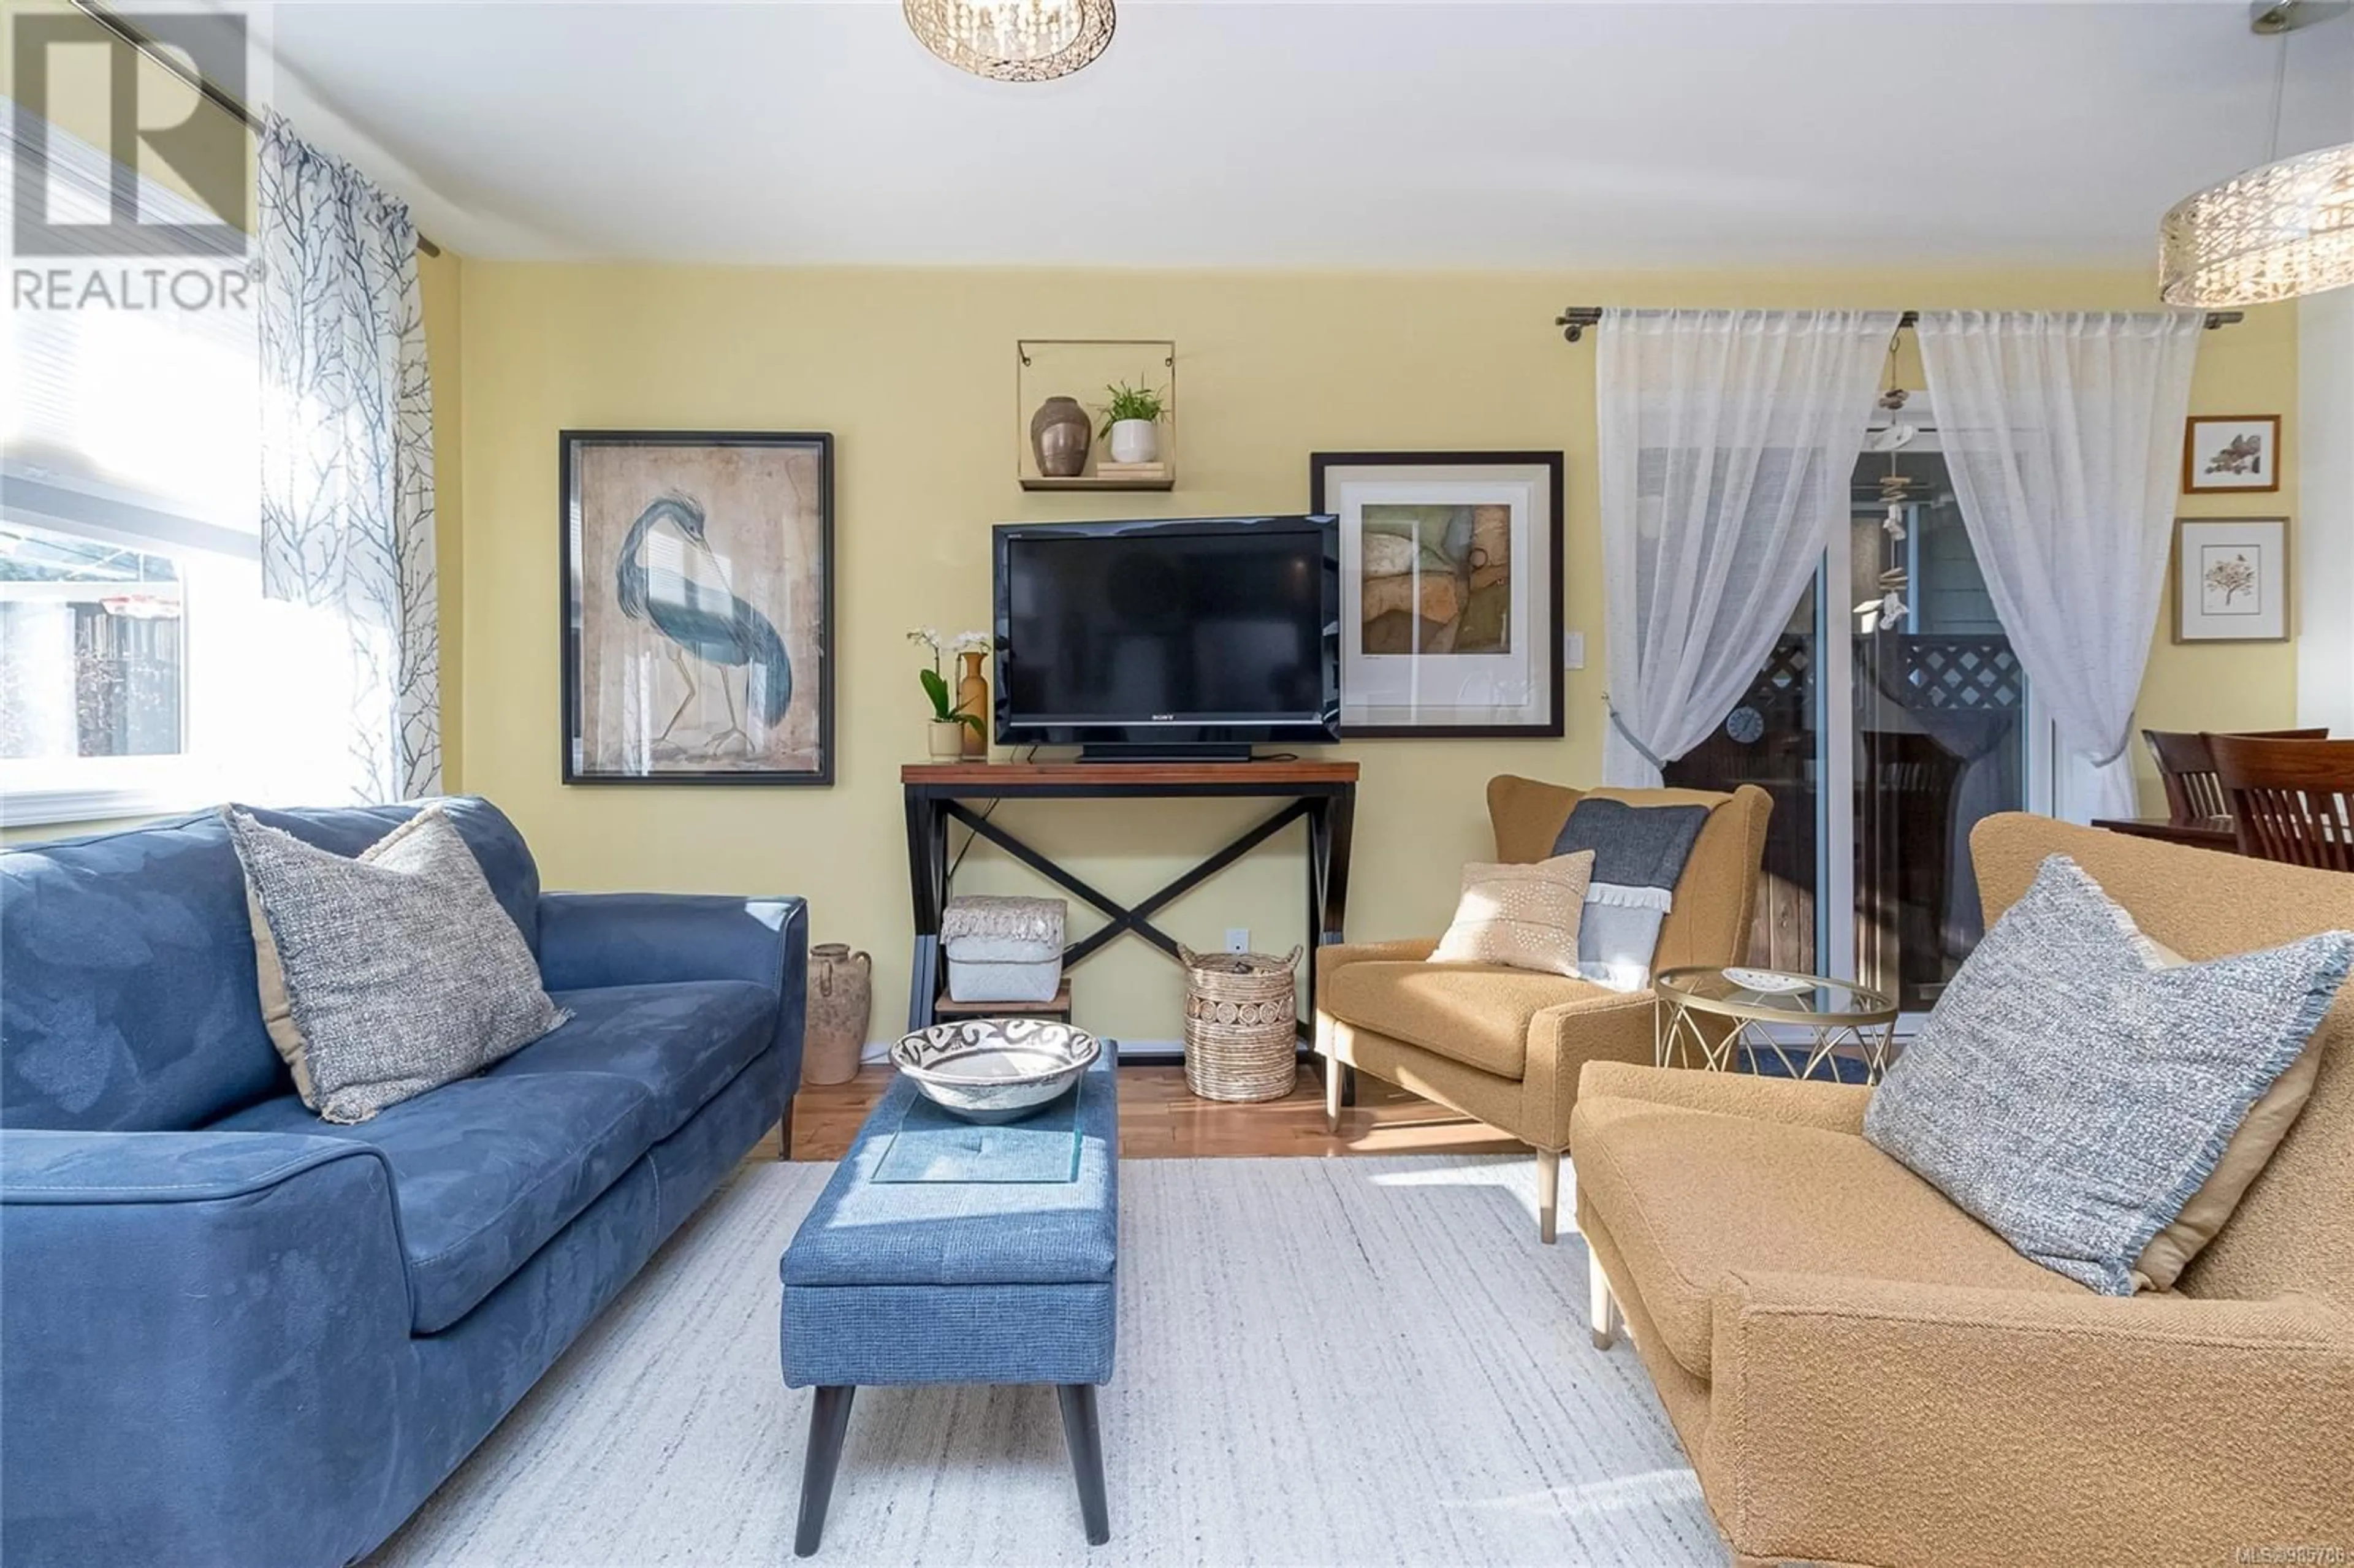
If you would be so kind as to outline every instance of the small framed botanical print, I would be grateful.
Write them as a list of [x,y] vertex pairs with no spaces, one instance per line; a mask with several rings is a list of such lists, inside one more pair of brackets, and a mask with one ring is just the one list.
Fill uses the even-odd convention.
[[1558,736],[1563,734],[1562,602],[1563,455],[1537,452],[1313,452],[1310,459],[1311,512],[1338,514],[1341,568],[1341,723],[1343,738]]
[[2174,642],[2285,641],[2288,636],[2288,551],[2286,518],[2263,519],[2180,519],[2177,523]]
[[2183,490],[2190,493],[2273,492],[2279,490],[2280,416],[2193,416],[2187,420],[2183,461]]

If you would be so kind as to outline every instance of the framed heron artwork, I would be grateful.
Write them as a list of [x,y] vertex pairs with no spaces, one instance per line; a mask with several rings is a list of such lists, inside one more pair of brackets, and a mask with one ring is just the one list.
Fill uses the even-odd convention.
[[832,783],[832,440],[828,433],[569,430],[559,436],[563,603],[564,782],[827,785]]

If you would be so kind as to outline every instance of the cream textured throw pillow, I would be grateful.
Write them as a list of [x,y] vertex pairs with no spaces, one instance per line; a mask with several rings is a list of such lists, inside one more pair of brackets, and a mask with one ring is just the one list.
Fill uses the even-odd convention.
[[518,927],[495,897],[474,855],[437,803],[426,807],[354,860],[314,846],[228,807],[222,813],[244,869],[265,1022],[304,1103],[331,1123],[361,1123],[392,1105],[480,1070],[558,1026],[566,1017],[543,991],[536,964]]
[[1580,918],[1596,857],[1590,850],[1527,864],[1468,863],[1463,873],[1462,892],[1455,919],[1428,960],[1434,963],[1494,964],[1576,978]]

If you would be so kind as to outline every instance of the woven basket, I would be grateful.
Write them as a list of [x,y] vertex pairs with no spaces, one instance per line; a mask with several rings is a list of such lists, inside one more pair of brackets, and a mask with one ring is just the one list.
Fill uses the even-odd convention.
[[1296,969],[1305,949],[1296,947],[1287,959],[1257,953],[1198,954],[1181,944],[1179,951],[1189,979],[1183,1033],[1188,1088],[1199,1097],[1232,1103],[1282,1098],[1294,1089],[1297,1067]]

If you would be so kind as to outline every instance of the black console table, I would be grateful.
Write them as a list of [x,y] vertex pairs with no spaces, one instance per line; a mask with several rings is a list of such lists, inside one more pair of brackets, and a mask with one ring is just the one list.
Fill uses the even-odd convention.
[[[902,768],[915,932],[908,1029],[930,1025],[940,990],[939,929],[947,894],[949,823],[958,821],[1106,916],[1108,924],[1066,947],[1065,966],[1076,966],[1125,933],[1134,933],[1176,959],[1179,944],[1151,922],[1151,916],[1298,820],[1307,830],[1308,1011],[1301,1020],[1303,1047],[1311,1038],[1315,990],[1314,948],[1342,940],[1358,767],[1347,762],[1235,762],[1227,763],[914,764]],[[1145,800],[1205,797],[1260,798],[1287,802],[1255,827],[1130,907],[1097,890],[966,803],[972,800],[1108,799]]]

